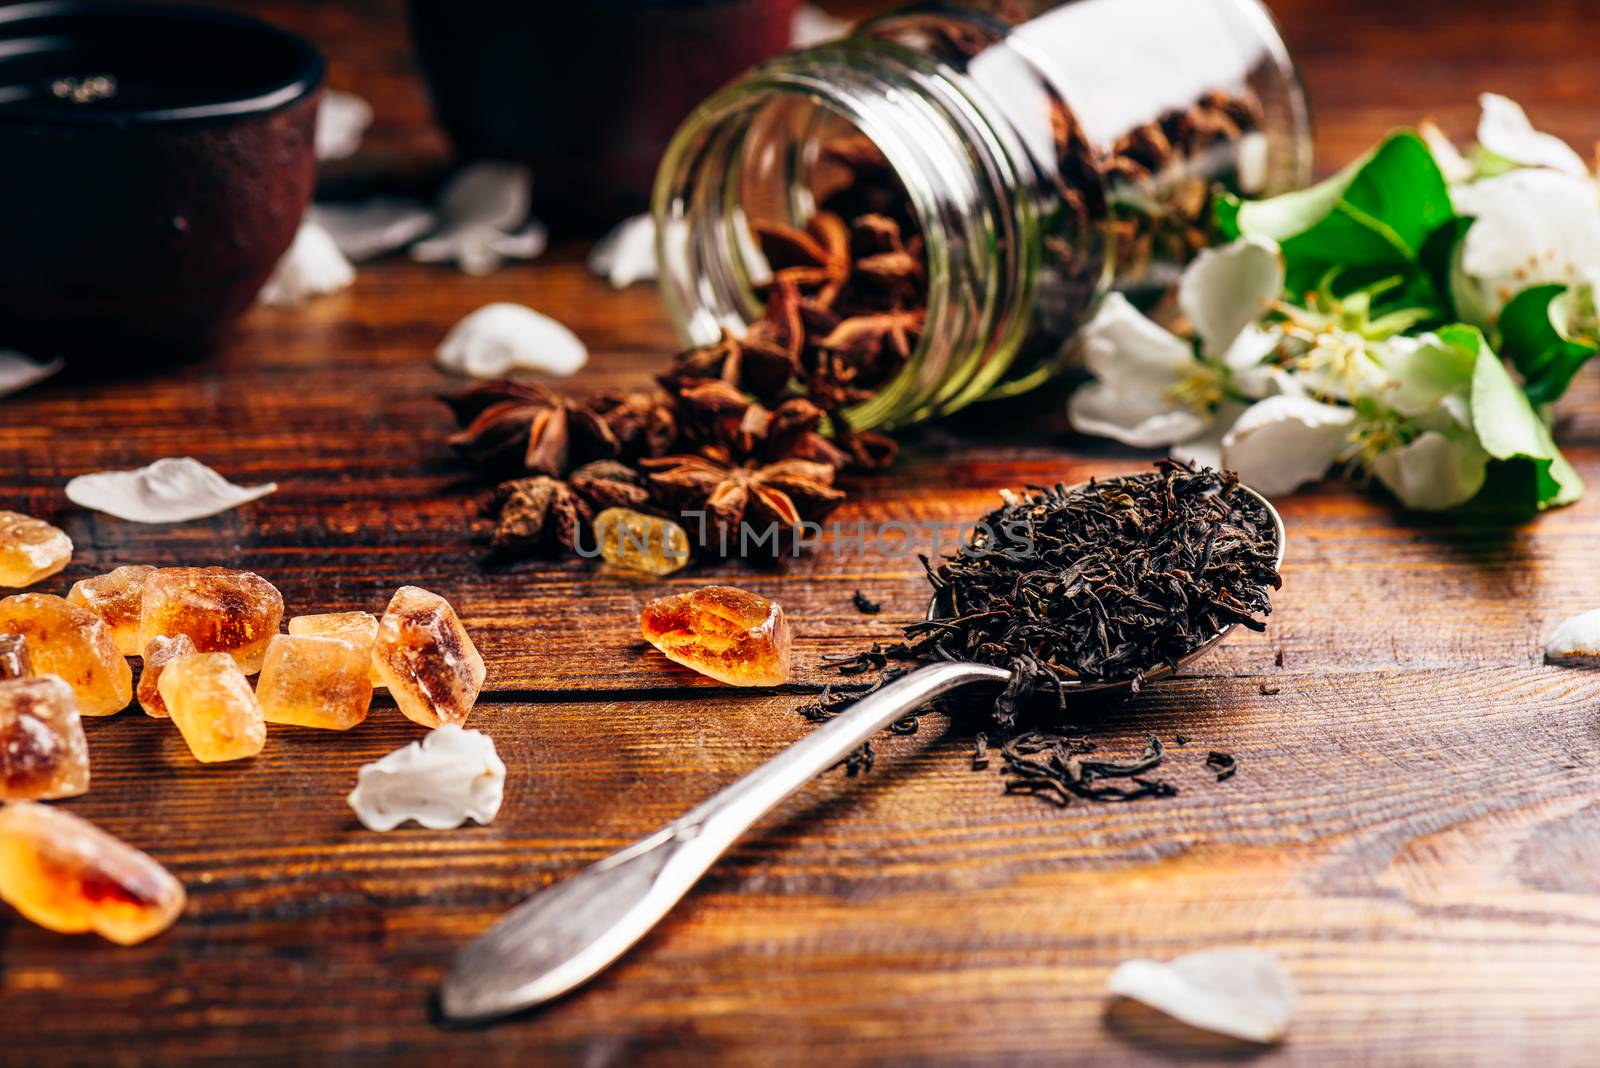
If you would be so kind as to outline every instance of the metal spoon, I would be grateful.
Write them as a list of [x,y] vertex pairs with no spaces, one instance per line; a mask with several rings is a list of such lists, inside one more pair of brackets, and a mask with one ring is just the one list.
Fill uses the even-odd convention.
[[[660,921],[710,867],[755,822],[812,779],[832,767],[880,731],[939,696],[972,683],[1006,684],[1008,671],[974,663],[948,662],[920,668],[868,695],[755,770],[663,828],[523,902],[457,955],[439,993],[443,1015],[456,1021],[483,1021],[534,1007],[573,990],[613,963]],[[1273,523],[1281,568],[1286,537],[1281,518],[1266,499],[1246,489],[1259,500]],[[1233,629],[1229,625],[1180,660],[1180,668],[1207,652]],[[1127,681],[1074,685],[1080,694],[1128,688]],[[1147,680],[1165,676],[1169,669],[1148,673]]]

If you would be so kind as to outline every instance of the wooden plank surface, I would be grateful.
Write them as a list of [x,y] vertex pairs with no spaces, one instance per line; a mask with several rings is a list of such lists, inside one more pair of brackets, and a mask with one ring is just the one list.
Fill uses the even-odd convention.
[[[527,302],[572,324],[595,354],[579,385],[640,384],[674,345],[651,288],[613,293],[581,268],[582,245],[564,244],[543,260],[479,280],[394,259],[362,269],[354,289],[297,311],[256,310],[222,352],[188,366],[62,377],[0,407],[0,503],[59,521],[80,551],[49,591],[120,563],[221,563],[257,569],[280,585],[293,612],[380,607],[395,585],[414,580],[451,598],[480,642],[491,684],[472,722],[493,734],[510,770],[505,810],[490,828],[364,832],[342,802],[358,767],[418,735],[386,702],[351,735],[275,729],[262,756],[241,766],[197,766],[171,730],[134,713],[89,723],[95,789],[66,805],[152,852],[189,886],[191,908],[170,934],[134,949],[54,935],[0,914],[0,1062],[7,1063],[661,1063],[1151,1063],[1248,1059],[1264,1064],[1586,1063],[1600,1038],[1600,792],[1599,673],[1544,666],[1538,649],[1553,621],[1594,605],[1600,562],[1600,498],[1536,519],[1489,509],[1454,518],[1405,515],[1378,494],[1333,485],[1283,503],[1291,541],[1284,588],[1266,635],[1240,634],[1185,677],[1094,715],[1106,750],[1130,753],[1153,731],[1169,743],[1174,799],[1061,810],[1001,794],[997,774],[969,769],[970,727],[929,715],[916,735],[886,738],[867,776],[830,775],[770,817],[637,952],[579,996],[494,1028],[460,1031],[436,1024],[428,1000],[450,951],[521,897],[650,830],[809,729],[793,709],[829,678],[820,657],[890,637],[926,595],[912,556],[824,551],[767,572],[724,566],[645,585],[607,577],[576,561],[484,566],[476,484],[440,444],[447,425],[428,355],[451,322],[491,299]],[[1429,112],[1468,135],[1479,89],[1502,89],[1579,146],[1598,136],[1582,6],[1555,0],[1464,11],[1438,0],[1403,6],[1288,0],[1275,5],[1315,98],[1324,167],[1351,156],[1390,126]],[[913,434],[895,473],[858,482],[842,521],[965,523],[989,506],[998,487],[1124,471],[1147,457],[1067,433],[1056,393]],[[1303,999],[1289,1042],[1264,1052],[1215,1041],[1102,994],[1117,962],[1242,943],[1277,951]],[[750,697],[711,687],[649,653],[636,638],[636,611],[646,598],[714,577],[780,598],[797,624],[799,669],[787,692]],[[405,49],[399,4],[272,1],[248,6],[314,36],[332,58],[332,83],[372,98],[380,117],[355,174],[428,175],[444,163]],[[176,529],[138,527],[70,507],[60,489],[70,475],[190,452],[241,481],[278,480],[281,492],[249,508]],[[1562,409],[1561,440],[1590,485],[1600,488],[1600,383],[1587,371]],[[1211,747],[1240,756],[1238,776],[1220,784],[1200,764]],[[849,602],[857,588],[885,604],[883,616],[862,617]]]

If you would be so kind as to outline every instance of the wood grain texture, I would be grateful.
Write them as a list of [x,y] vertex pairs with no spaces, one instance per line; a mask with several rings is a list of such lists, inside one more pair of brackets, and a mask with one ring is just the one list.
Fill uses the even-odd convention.
[[[472,723],[492,733],[510,769],[505,810],[490,828],[372,834],[343,805],[359,766],[418,736],[387,701],[349,735],[275,728],[261,757],[239,766],[197,766],[169,726],[132,713],[89,723],[95,788],[67,806],[155,854],[189,886],[190,910],[169,934],[131,950],[49,933],[0,913],[0,1063],[731,1063],[1152,1064],[1248,1060],[1263,1064],[1584,1064],[1600,1039],[1600,725],[1600,672],[1544,666],[1541,639],[1556,619],[1594,606],[1600,563],[1600,497],[1537,519],[1485,508],[1464,519],[1405,515],[1377,493],[1331,485],[1283,503],[1291,539],[1284,587],[1266,635],[1239,634],[1185,676],[1125,704],[1087,711],[1107,752],[1135,752],[1152,731],[1168,742],[1174,799],[1063,809],[1004,795],[996,772],[970,770],[968,726],[928,715],[917,735],[885,738],[869,775],[832,774],[774,813],[646,942],[591,988],[533,1016],[470,1032],[438,1027],[428,1001],[450,952],[515,901],[654,828],[807,730],[793,708],[829,679],[821,656],[889,638],[923,607],[919,566],[892,529],[891,551],[822,551],[767,572],[724,566],[641,586],[573,561],[484,566],[478,483],[440,445],[447,424],[428,354],[453,321],[491,299],[527,302],[572,324],[594,351],[579,386],[642,384],[675,344],[650,287],[614,293],[583,270],[581,245],[562,245],[544,259],[480,279],[391,259],[362,269],[354,289],[295,311],[255,310],[223,351],[186,366],[67,376],[0,404],[0,503],[59,521],[79,545],[74,563],[46,591],[122,563],[220,563],[257,569],[280,585],[292,611],[379,610],[396,584],[415,581],[451,598],[480,642],[491,686]],[[1312,90],[1324,170],[1422,113],[1467,136],[1481,88],[1519,97],[1540,124],[1583,146],[1598,135],[1583,5],[1556,0],[1495,7],[1282,0],[1274,6]],[[1149,458],[1067,432],[1059,394],[1043,394],[912,434],[895,474],[857,482],[843,524],[969,523],[1003,486],[1125,471]],[[407,55],[399,3],[269,0],[243,5],[314,36],[331,57],[332,84],[372,98],[379,116],[366,151],[332,181],[424,183],[446,165]],[[1117,962],[1243,943],[1277,951],[1303,999],[1288,1043],[1263,1052],[1213,1040],[1102,993]],[[799,670],[786,692],[751,696],[720,690],[648,653],[636,636],[637,609],[650,595],[729,580],[781,599],[796,623]],[[70,507],[60,489],[73,474],[188,452],[241,481],[278,480],[279,493],[247,508],[172,530],[135,526]],[[1600,382],[1586,371],[1561,410],[1559,435],[1582,474],[1600,488]],[[1212,747],[1240,757],[1238,776],[1220,784],[1201,762]],[[850,606],[857,588],[885,605],[874,618]]]

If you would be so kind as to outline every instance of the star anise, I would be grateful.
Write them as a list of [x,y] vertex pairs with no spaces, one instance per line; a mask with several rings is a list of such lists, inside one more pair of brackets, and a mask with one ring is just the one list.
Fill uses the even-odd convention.
[[635,510],[647,510],[651,503],[651,494],[644,475],[636,469],[618,461],[602,460],[584,465],[573,471],[566,481],[571,488],[596,514],[610,508],[619,507]]
[[760,400],[769,401],[781,395],[796,370],[796,360],[786,346],[775,345],[759,336],[751,336],[741,339],[726,333],[714,344],[691,349],[677,356],[672,367],[657,378],[670,391],[677,393],[686,385],[710,379],[717,379],[736,386]]
[[845,494],[833,486],[834,469],[829,465],[791,458],[760,466],[738,464],[723,450],[712,448],[698,454],[677,455],[645,461],[652,488],[661,502],[681,510],[706,512],[713,528],[725,533],[736,532],[744,522],[757,529],[773,522],[783,531],[792,531],[803,521],[823,518],[845,499]]
[[558,477],[583,459],[616,457],[622,447],[608,424],[590,407],[537,385],[505,381],[483,384],[456,397],[443,398],[464,425],[460,431],[448,439],[449,444],[469,460],[492,470],[521,470]]
[[584,405],[602,420],[618,443],[619,455],[625,458],[665,455],[674,450],[679,434],[676,405],[673,397],[662,390],[634,390],[630,391],[607,391],[593,395]]
[[534,476],[506,482],[497,487],[498,519],[491,543],[497,551],[534,551],[555,545],[574,552],[581,532],[594,517],[590,507],[566,482],[546,476]]
[[762,251],[774,273],[773,285],[786,283],[812,294],[817,303],[825,307],[833,302],[851,275],[850,232],[843,218],[829,211],[819,211],[812,216],[804,230],[779,223],[757,222],[753,227]]
[[844,320],[817,344],[819,348],[838,354],[855,372],[849,377],[874,385],[885,381],[899,370],[910,357],[925,324],[925,310],[918,308],[855,316]]

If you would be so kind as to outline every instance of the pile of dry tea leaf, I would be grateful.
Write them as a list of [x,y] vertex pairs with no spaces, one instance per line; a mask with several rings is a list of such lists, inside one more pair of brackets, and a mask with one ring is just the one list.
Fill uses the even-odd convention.
[[[1154,738],[1142,756],[1124,763],[1088,759],[1093,746],[1071,735],[1048,732],[1020,723],[1029,706],[1063,711],[1075,683],[1130,682],[1134,691],[1151,672],[1171,668],[1230,624],[1264,629],[1272,589],[1279,587],[1277,527],[1262,501],[1227,474],[1163,459],[1153,473],[1013,495],[977,523],[973,537],[954,555],[926,568],[935,593],[930,618],[904,627],[909,642],[874,648],[836,662],[843,675],[887,669],[873,689],[907,671],[888,662],[945,659],[982,663],[1009,669],[1012,679],[991,706],[1009,789],[1066,801],[1071,797],[1113,801],[1170,794],[1171,786],[1140,777],[1161,761],[1162,747]],[[819,701],[800,710],[809,718],[827,718],[862,694],[825,691]],[[1231,773],[1232,758],[1215,753],[1219,779]],[[986,762],[986,739],[981,737],[977,765]],[[1107,779],[1132,779],[1132,786],[1100,782]]]
[[1135,690],[1149,672],[1172,666],[1230,624],[1264,630],[1271,590],[1278,587],[1276,527],[1262,502],[1228,475],[1164,459],[1154,473],[1014,495],[980,521],[976,535],[952,557],[928,571],[936,602],[930,618],[904,628],[920,654],[1001,666],[1012,671],[1012,682],[995,706],[998,719],[1008,724],[1034,695],[1047,695],[1061,708],[1072,684],[1131,681]]

